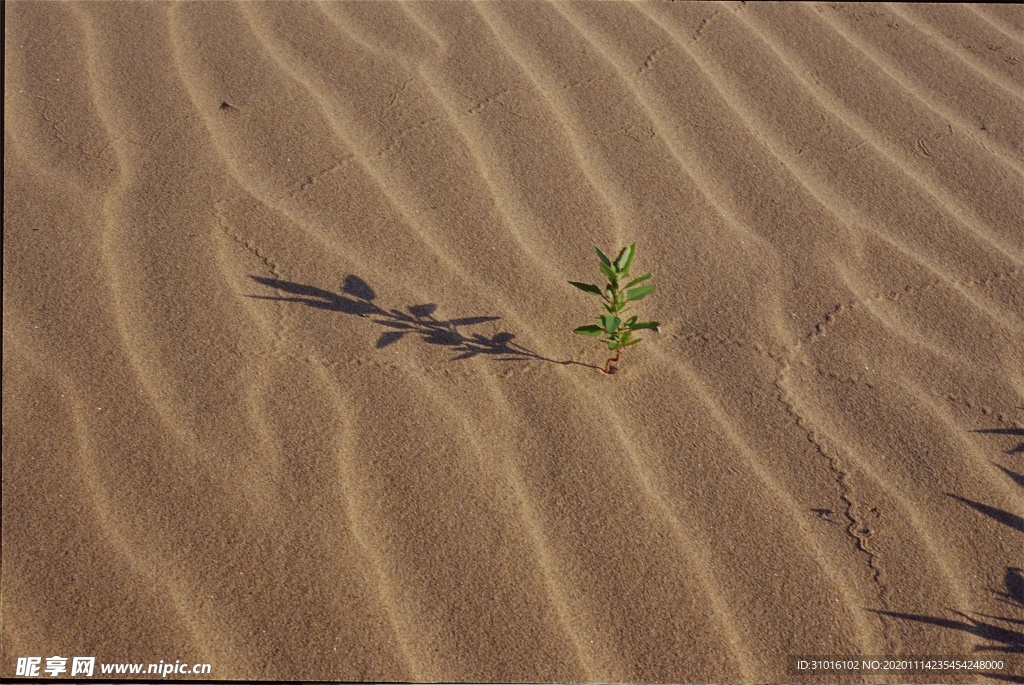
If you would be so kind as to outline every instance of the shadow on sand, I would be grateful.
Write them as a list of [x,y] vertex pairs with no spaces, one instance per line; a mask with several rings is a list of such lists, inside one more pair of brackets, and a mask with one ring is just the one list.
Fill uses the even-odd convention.
[[365,280],[351,274],[344,279],[341,293],[334,293],[317,287],[276,279],[250,276],[256,282],[286,295],[250,295],[257,299],[293,302],[320,309],[367,318],[386,329],[377,340],[376,349],[382,349],[408,336],[418,337],[424,343],[447,347],[458,354],[448,361],[462,360],[481,355],[495,356],[499,361],[521,361],[534,360],[563,365],[574,365],[597,369],[601,367],[574,361],[550,359],[514,342],[515,334],[508,332],[500,332],[488,337],[478,333],[463,332],[462,329],[483,323],[500,320],[495,316],[478,316],[443,320],[434,316],[438,306],[432,303],[407,306],[404,311],[396,309],[385,309],[375,304],[376,294]]
[[[949,609],[950,617],[933,616],[877,610],[870,610],[874,613],[899,619],[917,622],[963,632],[988,642],[974,646],[974,653],[999,653],[1009,655],[1024,655],[1024,573],[1020,567],[1007,566],[1003,578],[1004,588],[990,590],[999,603],[1006,605],[1009,611],[1020,614],[1021,618],[984,614],[975,612],[971,614]],[[1024,533],[1024,518],[998,508],[948,493],[949,497],[1016,531]],[[1007,662],[1009,669],[1003,672],[978,673],[977,675],[1007,682],[1024,683],[1024,659],[1015,658]],[[1024,488],[1024,476],[1002,466],[994,464],[1018,485]]]
[[[1024,429],[1020,428],[996,428],[992,429],[981,429],[972,431],[972,432],[982,434],[1009,435],[1010,436],[1024,436]],[[1022,442],[1005,453],[1012,454],[1024,453],[1024,442]]]

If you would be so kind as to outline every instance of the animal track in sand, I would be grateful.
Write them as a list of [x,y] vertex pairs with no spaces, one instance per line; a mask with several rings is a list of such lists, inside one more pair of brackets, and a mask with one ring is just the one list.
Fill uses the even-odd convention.
[[[508,102],[503,100],[504,96],[513,95],[520,89],[512,88],[503,88],[482,98],[458,91],[460,95],[473,103],[462,109],[459,114],[463,116],[475,116],[495,107],[499,108],[509,115],[529,121],[543,121],[540,117],[524,113]],[[603,129],[572,126],[563,122],[563,126],[576,132],[597,137],[624,136],[638,142],[645,142],[658,136],[653,126],[647,124],[627,123]],[[360,155],[353,153],[341,157],[329,166],[312,172],[292,184],[293,190],[279,199],[278,205],[299,196],[319,180],[357,160]],[[418,132],[443,123],[445,117],[433,116],[400,129],[389,138],[387,142],[366,157],[382,157],[400,148],[404,140]],[[404,81],[391,96],[379,113],[380,117],[400,109],[402,97],[415,82],[413,77]],[[655,67],[660,55],[671,48],[665,45],[653,49],[645,58],[635,72],[635,77],[640,78]],[[610,80],[602,76],[562,85],[562,90],[575,90]],[[698,123],[684,125],[699,127]]]
[[[883,565],[879,553],[869,544],[872,531],[861,512],[868,504],[860,504],[850,483],[849,472],[824,444],[805,412],[801,412],[789,375],[796,363],[807,364],[807,356],[811,348],[827,335],[835,326],[849,318],[857,310],[873,302],[887,301],[894,302],[942,287],[987,287],[1019,274],[1021,269],[1014,267],[1007,270],[989,273],[976,278],[942,281],[938,279],[880,293],[872,297],[856,299],[837,305],[827,312],[800,341],[791,346],[779,372],[776,383],[780,391],[779,398],[818,452],[826,461],[835,479],[844,508],[843,514],[847,521],[846,533],[853,540],[857,550],[864,555],[879,593],[879,600],[884,607],[889,608],[889,591],[885,583]],[[821,376],[863,385],[873,390],[876,386],[865,378],[845,379],[815,365],[813,369]],[[883,634],[888,639],[887,625],[883,621]],[[878,511],[875,507],[870,507],[869,513]]]
[[324,168],[307,175],[304,180],[300,181],[292,192],[281,198],[275,204],[275,208],[301,194],[314,185],[322,178],[336,171],[345,167],[355,159],[355,155],[347,155],[338,159],[330,165]]
[[[775,384],[778,391],[777,397],[814,449],[825,462],[836,484],[841,505],[837,510],[845,520],[845,532],[858,552],[863,556],[877,590],[880,603],[888,609],[890,591],[886,584],[883,560],[871,543],[881,515],[876,507],[860,501],[849,470],[826,444],[826,431],[817,430],[807,411],[802,410],[792,373],[798,365],[808,367],[820,378],[861,387],[874,392],[877,388],[876,383],[865,375],[845,376],[810,362],[809,353],[815,345],[865,307],[876,302],[898,302],[943,287],[981,288],[989,287],[1021,274],[1019,266],[1008,269],[988,273],[975,278],[944,280],[937,279],[886,291],[864,298],[856,298],[834,305],[797,342],[786,346],[781,354],[768,349],[762,344],[736,337],[723,336],[712,332],[694,330],[687,333],[670,333],[669,336],[690,343],[751,350],[774,363],[778,369]],[[1005,425],[1010,425],[1009,417],[981,407],[982,415],[991,415]],[[968,400],[948,396],[949,400],[974,408],[974,404]],[[888,641],[889,635],[883,620],[883,634]]]
[[646,72],[653,68],[658,55],[670,47],[666,45],[656,48],[651,52],[650,52],[637,72],[636,76],[644,76]]
[[[282,271],[277,260],[252,240],[246,237],[233,228],[227,217],[225,206],[228,200],[221,198],[214,203],[216,224],[228,239],[238,245],[264,265],[274,278],[283,279]],[[281,356],[285,355],[285,341],[289,328],[285,312],[281,309],[276,322],[272,325],[273,337],[272,355]]]
[[87,149],[85,142],[75,142],[69,138],[64,121],[51,115],[50,111],[53,106],[52,99],[38,95],[32,96],[44,102],[43,110],[40,114],[43,120],[47,123],[55,138],[69,150],[78,152],[86,158],[104,163],[111,172],[119,170],[108,161],[103,159],[116,143],[126,142],[142,150],[149,148],[165,133],[173,127],[194,117],[194,113],[190,111],[169,121],[158,128],[144,139],[140,139],[126,134],[109,139],[97,149],[93,150]]

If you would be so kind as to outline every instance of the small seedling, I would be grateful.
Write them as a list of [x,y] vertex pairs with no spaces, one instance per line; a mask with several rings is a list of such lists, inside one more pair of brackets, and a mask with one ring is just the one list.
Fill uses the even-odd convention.
[[631,280],[620,286],[620,282],[629,280],[629,270],[636,251],[636,242],[621,251],[616,259],[612,262],[595,244],[594,248],[600,259],[599,267],[609,282],[602,289],[596,285],[570,281],[571,285],[587,293],[598,296],[603,300],[603,306],[607,313],[596,317],[599,325],[587,325],[574,329],[574,333],[591,336],[601,336],[615,356],[607,361],[603,371],[607,374],[611,374],[611,364],[619,361],[622,349],[638,343],[643,339],[632,337],[635,331],[643,329],[658,330],[659,322],[651,321],[638,321],[636,315],[624,320],[620,317],[630,302],[642,299],[653,291],[655,286],[651,284],[635,287],[652,277],[649,273]]

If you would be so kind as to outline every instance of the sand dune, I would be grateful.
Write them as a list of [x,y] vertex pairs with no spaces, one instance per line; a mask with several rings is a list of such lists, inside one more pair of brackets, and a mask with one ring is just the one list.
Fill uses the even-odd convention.
[[[2,673],[14,677],[19,657],[95,656],[98,663],[208,662],[214,679],[608,682],[840,682],[864,676],[794,672],[795,656],[935,655],[1005,659],[1002,672],[929,674],[930,683],[1024,678],[1024,499],[1024,12],[1013,6],[726,3],[107,3],[14,1],[5,5]],[[570,332],[599,312],[568,280],[596,280],[595,243],[609,251],[637,241],[636,273],[653,272],[657,290],[635,310],[663,324],[606,376],[600,346]]]

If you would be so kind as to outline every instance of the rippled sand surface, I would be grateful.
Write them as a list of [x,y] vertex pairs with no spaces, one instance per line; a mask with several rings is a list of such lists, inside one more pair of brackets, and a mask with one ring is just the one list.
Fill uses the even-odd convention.
[[[445,681],[788,682],[796,655],[996,655],[1017,664],[997,677],[1024,676],[1024,11],[1012,6],[724,3],[13,2],[5,3],[2,677],[13,677],[18,657],[92,655],[100,662],[207,662],[214,678]],[[653,272],[657,289],[634,310],[662,322],[608,377],[597,341],[571,334],[600,310],[566,281],[598,279],[593,242],[610,252],[636,240],[635,273]]]

